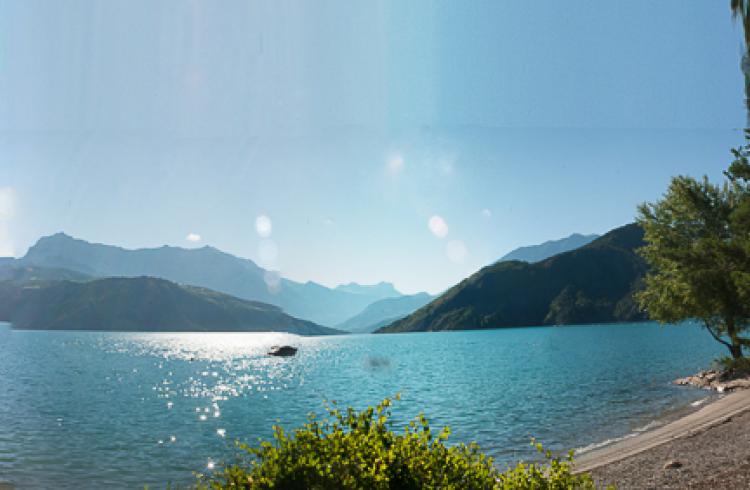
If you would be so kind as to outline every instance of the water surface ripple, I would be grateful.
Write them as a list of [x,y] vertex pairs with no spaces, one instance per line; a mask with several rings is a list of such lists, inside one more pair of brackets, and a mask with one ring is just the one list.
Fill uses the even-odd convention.
[[[475,440],[501,464],[532,456],[528,438],[535,435],[553,449],[581,448],[638,431],[660,417],[673,415],[707,396],[707,392],[670,386],[670,380],[706,367],[722,351],[707,333],[695,326],[665,327],[643,324],[529,328],[423,334],[375,335],[305,338],[284,334],[261,334],[33,332],[11,330],[7,324],[0,324],[0,480],[9,480],[19,488],[143,488],[163,488],[167,482],[187,484],[193,481],[192,471],[206,471],[231,457],[234,439],[252,442],[269,435],[274,422],[290,427],[303,423],[309,411],[321,412],[324,398],[361,408],[400,391],[403,398],[395,409],[397,425],[424,411],[435,426],[451,425],[453,442]],[[301,348],[296,358],[272,358],[265,355],[270,345],[291,344]]]

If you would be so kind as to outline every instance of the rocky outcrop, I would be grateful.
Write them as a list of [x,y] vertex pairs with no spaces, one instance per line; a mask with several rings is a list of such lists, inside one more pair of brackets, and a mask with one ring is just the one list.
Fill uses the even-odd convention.
[[692,386],[701,388],[714,390],[720,393],[729,392],[737,390],[750,388],[750,377],[745,377],[733,378],[722,372],[714,370],[701,371],[695,375],[677,379],[673,383],[677,385],[688,386]]

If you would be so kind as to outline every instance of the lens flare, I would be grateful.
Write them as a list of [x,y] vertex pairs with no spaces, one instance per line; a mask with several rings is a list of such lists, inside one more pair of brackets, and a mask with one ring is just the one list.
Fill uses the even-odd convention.
[[276,244],[273,240],[265,239],[258,245],[258,257],[261,265],[266,268],[273,268],[276,264],[279,252]]
[[463,242],[459,240],[454,240],[447,243],[445,251],[446,254],[449,259],[450,260],[455,263],[460,264],[464,262],[468,254],[467,248]]
[[434,215],[428,219],[428,228],[435,236],[439,238],[443,238],[447,236],[449,228],[445,220],[441,216],[437,215]]
[[387,166],[390,173],[393,174],[399,173],[404,167],[404,160],[403,156],[399,153],[394,153],[388,158],[387,162]]
[[276,271],[266,271],[264,274],[264,281],[266,285],[268,291],[272,294],[278,293],[281,289],[281,275]]
[[257,234],[262,238],[267,238],[271,236],[272,230],[272,222],[270,218],[266,215],[259,215],[255,221],[255,226]]
[[8,220],[12,218],[14,214],[15,208],[15,191],[10,187],[2,187],[0,190],[0,221],[4,220]]

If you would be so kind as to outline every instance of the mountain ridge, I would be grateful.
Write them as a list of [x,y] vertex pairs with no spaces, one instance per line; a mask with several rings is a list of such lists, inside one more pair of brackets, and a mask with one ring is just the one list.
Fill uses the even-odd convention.
[[204,288],[179,285],[164,279],[149,277],[106,278],[83,281],[5,281],[0,283],[0,320],[12,322],[13,328],[37,330],[168,331],[203,331],[210,332],[233,331],[237,332],[280,331],[305,335],[338,334],[342,332],[285,314],[279,307],[260,302],[244,300]]
[[558,239],[546,241],[540,244],[518,247],[500,258],[498,262],[514,260],[519,260],[531,263],[539,262],[555,255],[579,248],[587,244],[600,237],[600,235],[594,234],[585,235],[578,233],[574,233],[566,237]]
[[[128,249],[116,246],[89,242],[60,232],[39,239],[22,258],[15,260],[20,265],[66,269],[96,277],[127,277],[150,276],[162,278],[178,283],[203,287],[248,300],[260,301],[282,307],[289,314],[325,325],[335,325],[355,315],[369,304],[392,295],[391,291],[384,292],[376,287],[360,286],[358,292],[334,289],[312,282],[300,283],[284,278],[272,277],[274,273],[261,268],[251,260],[232,255],[210,246],[192,249],[164,245],[156,248]],[[391,285],[392,292],[399,294]]]
[[643,244],[643,230],[636,224],[629,224],[611,231],[583,247],[532,264],[520,261],[500,262],[487,266],[455,285],[438,298],[406,317],[379,329],[375,333],[493,328],[552,324],[591,323],[641,320],[646,317],[636,306],[632,294],[638,288],[647,268],[645,261],[634,251]]

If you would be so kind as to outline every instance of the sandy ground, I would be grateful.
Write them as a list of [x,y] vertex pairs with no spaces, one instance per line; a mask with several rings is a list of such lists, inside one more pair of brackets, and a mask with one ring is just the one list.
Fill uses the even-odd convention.
[[[750,489],[750,389],[730,394],[678,420],[657,429],[581,455],[576,460],[576,472],[590,471],[599,488],[612,483],[619,489],[659,489],[663,488],[696,489]],[[670,462],[675,462],[677,467],[664,467]]]

